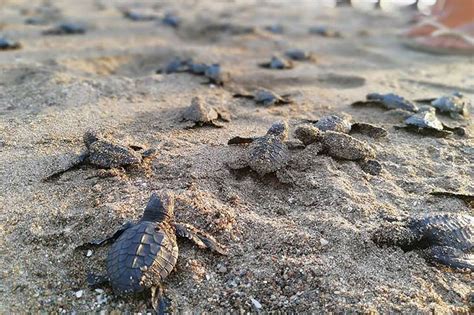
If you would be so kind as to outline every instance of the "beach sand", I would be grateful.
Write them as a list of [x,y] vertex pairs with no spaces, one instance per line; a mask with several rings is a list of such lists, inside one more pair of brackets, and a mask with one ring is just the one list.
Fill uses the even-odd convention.
[[[135,1],[53,1],[63,17],[47,16],[48,25],[25,25],[24,20],[43,4],[39,1],[0,1],[0,33],[23,43],[22,50],[0,51],[0,232],[0,312],[56,311],[146,311],[146,299],[116,297],[108,287],[97,291],[87,288],[87,272],[104,273],[107,247],[95,250],[90,257],[75,247],[111,234],[126,221],[138,220],[151,193],[172,190],[176,195],[176,218],[208,231],[229,248],[229,256],[218,256],[181,241],[177,267],[164,283],[165,295],[172,301],[171,311],[323,311],[468,313],[472,304],[473,273],[461,272],[425,261],[418,253],[379,247],[371,239],[371,234],[389,218],[431,213],[471,213],[473,209],[458,199],[428,195],[433,190],[463,191],[473,194],[473,142],[469,136],[441,138],[427,137],[392,128],[403,120],[396,112],[373,108],[354,108],[349,105],[372,92],[393,92],[411,99],[438,96],[455,91],[474,97],[473,58],[429,55],[405,49],[396,36],[410,17],[375,11],[360,12],[349,8],[327,9],[307,2],[293,3],[238,1],[199,1],[139,2],[159,16],[171,10],[183,19],[178,30],[155,21],[135,22],[125,19],[117,8]],[[384,170],[376,177],[363,172],[357,163],[318,155],[314,145],[292,153],[286,170],[296,181],[292,184],[279,182],[275,177],[232,171],[225,164],[243,149],[225,144],[232,136],[262,136],[274,121],[287,120],[292,130],[305,119],[316,119],[328,113],[348,113],[354,120],[376,124],[389,130],[386,138],[376,139],[354,135],[374,148]],[[61,168],[84,149],[82,136],[88,128],[98,129],[125,144],[138,144],[159,149],[157,157],[141,166],[115,172],[116,177],[90,166],[64,173],[58,180],[44,183],[41,179]],[[232,77],[232,83],[222,88],[204,83],[204,78],[184,73],[161,75],[154,72],[177,55],[208,63],[218,62]],[[209,127],[186,129],[180,119],[183,110],[196,95],[231,112],[232,120],[222,128]],[[257,106],[253,101],[233,98],[233,88],[250,89],[260,85],[282,94],[292,94],[294,104],[270,107]],[[279,71],[259,68],[257,64],[292,47],[315,52],[316,62],[296,62],[294,69]],[[85,35],[45,36],[40,34],[61,19],[88,23],[89,30]],[[307,33],[310,26],[327,25],[342,31],[343,38],[327,38]],[[460,121],[441,115],[441,120],[452,125],[466,124],[469,135],[474,131],[468,120]],[[262,29],[278,22],[286,28],[284,34],[273,34]],[[244,31],[246,26],[254,26],[256,31]]]

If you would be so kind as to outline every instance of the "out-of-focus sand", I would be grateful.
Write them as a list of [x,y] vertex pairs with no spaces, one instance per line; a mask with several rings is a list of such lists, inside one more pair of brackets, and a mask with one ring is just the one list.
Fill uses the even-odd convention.
[[[375,108],[355,109],[348,105],[371,92],[395,92],[410,98],[431,97],[458,90],[471,97],[474,93],[473,60],[465,57],[441,57],[405,50],[395,35],[410,17],[390,16],[379,11],[360,12],[349,9],[324,9],[305,2],[296,4],[210,1],[140,2],[160,15],[172,10],[184,19],[178,31],[155,22],[133,22],[123,18],[117,7],[127,2],[97,1],[53,1],[67,20],[87,22],[91,29],[85,36],[41,36],[41,31],[52,26],[25,25],[21,10],[41,7],[41,1],[1,1],[0,6],[0,33],[23,42],[24,49],[0,53],[0,227],[1,312],[37,311],[145,310],[144,300],[116,298],[108,288],[102,293],[88,289],[85,279],[88,271],[104,272],[107,248],[95,251],[91,257],[73,249],[84,242],[113,233],[124,221],[137,219],[152,191],[173,190],[177,195],[176,217],[212,233],[231,250],[229,257],[218,257],[180,241],[180,257],[176,270],[164,282],[166,296],[172,300],[172,310],[202,311],[255,310],[251,298],[260,302],[264,311],[339,311],[468,312],[472,298],[472,275],[429,264],[416,253],[376,246],[369,238],[385,217],[438,212],[473,213],[461,200],[429,196],[433,188],[473,192],[473,143],[469,137],[429,138],[393,129],[401,117]],[[303,119],[315,119],[330,112],[349,113],[355,120],[378,124],[390,130],[387,138],[376,140],[360,136],[374,147],[385,170],[377,177],[364,173],[356,163],[336,161],[324,155],[317,155],[309,148],[293,154],[287,170],[298,182],[292,186],[280,184],[273,179],[249,175],[237,176],[224,165],[241,149],[226,146],[227,139],[236,135],[251,136],[263,134],[273,121],[288,120],[293,129]],[[67,164],[71,157],[83,149],[82,134],[91,127],[103,130],[125,143],[136,143],[159,149],[159,154],[149,165],[107,178],[97,177],[97,169],[87,167],[64,174],[59,181],[44,183],[40,179]],[[233,86],[265,86],[281,93],[293,93],[296,104],[264,109],[247,100],[233,99],[230,89],[205,86],[202,78],[185,74],[158,75],[153,72],[175,56],[191,57],[201,62],[219,62],[233,77]],[[179,114],[197,94],[229,110],[234,118],[223,128],[183,129]],[[281,71],[264,70],[255,65],[289,48],[302,48],[316,52],[317,64],[298,62],[293,70]],[[259,28],[256,33],[237,35],[205,30],[208,25],[225,22]],[[341,30],[345,38],[335,39],[308,35],[309,26],[327,24]],[[263,31],[263,26],[279,22],[286,28],[282,36]],[[460,123],[444,117],[445,123]]]

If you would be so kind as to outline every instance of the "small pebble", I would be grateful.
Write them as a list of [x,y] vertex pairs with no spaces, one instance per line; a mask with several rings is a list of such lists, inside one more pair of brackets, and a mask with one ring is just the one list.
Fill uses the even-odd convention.
[[87,258],[88,257],[92,256],[92,252],[93,254],[92,250],[88,250],[86,254]]
[[251,301],[254,307],[258,310],[260,310],[262,307],[261,303],[258,301],[252,298],[251,297]]
[[329,241],[323,238],[321,238],[320,241],[321,246],[323,246],[323,247],[328,245],[329,243]]
[[75,296],[78,298],[81,298],[83,295],[83,290],[78,290],[80,291],[75,292]]

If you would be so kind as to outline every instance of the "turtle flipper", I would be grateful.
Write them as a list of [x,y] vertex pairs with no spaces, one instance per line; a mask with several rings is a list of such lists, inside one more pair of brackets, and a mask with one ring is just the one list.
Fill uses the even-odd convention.
[[131,222],[126,222],[124,225],[111,236],[101,240],[94,240],[90,242],[86,243],[83,244],[75,248],[78,249],[89,249],[89,248],[101,246],[112,243],[122,235],[122,233],[133,225]]
[[192,241],[200,248],[207,248],[222,255],[227,255],[227,249],[222,245],[217,242],[214,237],[198,229],[191,225],[183,223],[178,223],[174,225],[176,230],[176,235],[180,237],[186,238]]
[[351,132],[358,133],[369,136],[373,138],[379,138],[387,136],[387,130],[381,127],[375,126],[371,124],[367,123],[353,123],[351,127]]
[[169,300],[164,296],[162,286],[157,286],[159,287],[152,287],[151,290],[151,302],[153,310],[159,315],[164,315],[166,312],[170,304]]
[[42,179],[42,181],[46,182],[51,181],[58,179],[61,175],[67,172],[72,170],[77,169],[82,165],[84,164],[87,158],[87,155],[88,154],[84,153],[74,158],[68,166],[64,169],[55,172]]
[[444,246],[432,246],[429,253],[431,259],[435,261],[453,268],[462,269],[469,269],[474,271],[474,253],[466,253],[458,249],[452,247]]
[[237,136],[232,138],[228,141],[228,145],[229,145],[248,144],[253,142],[256,138],[254,137],[243,137]]

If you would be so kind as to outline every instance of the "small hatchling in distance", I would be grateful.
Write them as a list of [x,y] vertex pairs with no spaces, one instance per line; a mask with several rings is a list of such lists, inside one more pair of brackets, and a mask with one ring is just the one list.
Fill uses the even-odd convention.
[[97,287],[109,284],[116,295],[151,296],[151,305],[158,314],[164,314],[166,310],[166,303],[163,295],[162,282],[174,270],[178,257],[178,250],[177,237],[188,239],[200,248],[205,248],[222,255],[228,254],[226,248],[220,244],[210,235],[189,224],[175,222],[174,213],[174,196],[170,193],[165,193],[160,197],[156,194],[152,195],[139,221],[135,223],[127,223],[110,237],[99,241],[95,241],[81,245],[77,249],[88,249],[93,247],[111,244],[106,261],[106,276],[89,274],[88,279],[89,286],[97,288]]
[[190,127],[203,126],[211,126],[219,128],[224,126],[218,122],[220,121],[229,122],[230,120],[230,116],[228,112],[215,108],[211,107],[202,97],[197,96],[192,99],[190,106],[185,109],[182,115],[182,120],[188,122],[193,125]]
[[241,98],[254,99],[257,104],[261,104],[265,106],[280,105],[284,105],[292,103],[290,99],[288,94],[284,95],[279,95],[273,91],[266,89],[261,88],[256,90],[253,94],[249,94],[245,92],[241,93],[237,93],[232,96],[236,98]]
[[88,130],[84,135],[83,139],[86,149],[83,153],[75,158],[68,167],[52,174],[45,178],[45,180],[51,180],[57,178],[67,171],[78,168],[83,165],[91,165],[100,168],[106,169],[122,167],[141,164],[144,159],[150,158],[156,155],[156,149],[150,149],[144,150],[141,146],[135,145],[126,146],[119,144],[114,141],[105,138],[96,131]]
[[465,129],[461,127],[450,127],[444,124],[437,118],[436,113],[434,108],[430,107],[422,107],[419,112],[408,117],[405,121],[405,125],[401,126],[395,126],[395,129],[402,129],[419,134],[428,136],[441,137],[445,137],[455,133],[458,135],[463,136],[465,133]]
[[51,29],[44,31],[43,34],[48,35],[68,35],[85,34],[87,30],[86,26],[84,24],[80,23],[70,22],[65,22],[67,23],[62,23]]
[[288,132],[289,128],[287,122],[277,122],[272,125],[264,136],[251,138],[239,137],[234,137],[228,141],[228,145],[248,145],[243,153],[227,164],[230,168],[235,170],[249,168],[261,176],[272,173],[278,172],[284,168],[290,159],[289,148],[287,144]]
[[167,13],[166,13],[162,20],[162,24],[175,28],[177,28],[180,26],[181,22],[181,18],[174,14],[170,12],[169,12]]
[[471,104],[470,100],[466,96],[459,92],[454,92],[454,93],[437,98],[423,99],[416,100],[416,102],[428,104],[435,108],[438,112],[450,115],[453,119],[465,118],[469,116],[469,112]]
[[295,61],[314,61],[315,59],[314,54],[310,52],[300,49],[290,49],[285,52],[285,56]]
[[375,106],[384,108],[389,110],[394,109],[400,109],[412,112],[418,112],[418,107],[414,103],[398,95],[392,93],[384,94],[372,93],[367,95],[365,101],[359,101],[352,103],[352,106]]
[[227,83],[230,79],[230,75],[229,73],[222,70],[220,65],[218,64],[213,64],[205,68],[204,75],[204,76],[209,79],[209,83],[214,84],[220,86],[222,86]]
[[280,70],[287,69],[291,69],[294,67],[293,62],[282,57],[274,56],[273,56],[270,61],[271,62],[260,63],[259,66],[263,68],[273,69]]
[[312,26],[314,27],[310,27],[309,32],[311,34],[317,35],[330,38],[340,38],[342,37],[342,33],[334,29],[324,26]]
[[457,269],[467,269],[474,272],[474,217],[468,214],[452,213],[446,214],[429,214],[422,216],[409,217],[402,220],[393,220],[389,223],[384,223],[382,227],[373,234],[372,238],[375,243],[381,246],[397,246],[401,248],[405,251],[415,251],[428,261],[436,262]]
[[19,49],[21,48],[21,44],[18,42],[13,41],[2,37],[0,37],[0,50],[14,50]]
[[176,73],[185,72],[189,71],[190,65],[190,61],[189,59],[179,58],[175,58],[172,60],[167,64],[163,67],[157,70],[156,73],[159,74],[163,73],[166,74]]

